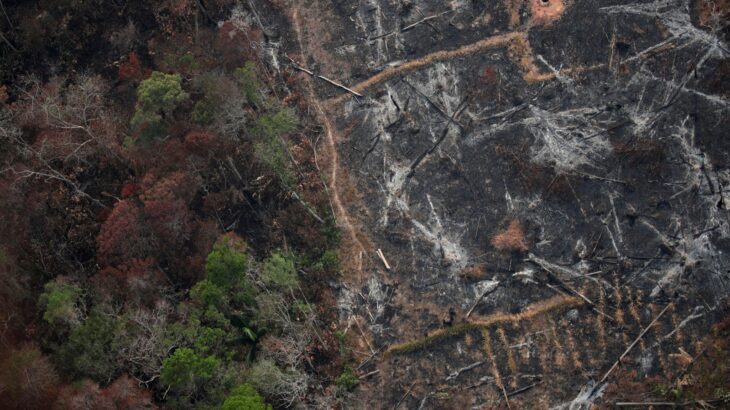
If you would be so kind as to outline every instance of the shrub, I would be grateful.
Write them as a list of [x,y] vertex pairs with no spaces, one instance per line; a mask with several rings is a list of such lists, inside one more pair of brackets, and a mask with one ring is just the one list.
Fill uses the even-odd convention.
[[317,264],[319,266],[325,271],[330,272],[334,272],[340,270],[339,258],[336,251],[331,249],[327,249],[322,255],[319,260]]
[[221,410],[272,410],[272,406],[265,403],[263,399],[251,384],[244,384],[235,388],[226,399],[222,405]]
[[144,73],[141,62],[137,54],[133,52],[130,52],[126,61],[120,63],[118,71],[118,77],[120,81],[128,81],[126,80],[139,81],[143,79]]
[[203,98],[195,103],[192,114],[192,118],[193,122],[197,124],[202,126],[211,124],[213,122],[215,110],[214,109],[214,105],[208,98]]
[[299,319],[309,316],[314,312],[314,305],[298,300],[292,304],[291,310],[293,314]]
[[359,380],[352,370],[348,368],[335,380],[335,383],[338,387],[347,391],[350,391],[359,384]]
[[295,287],[298,285],[297,275],[294,262],[292,258],[278,252],[274,252],[266,261],[261,274],[261,278],[266,285],[271,286],[275,288],[284,290]]
[[269,113],[261,115],[256,121],[254,127],[254,131],[257,137],[264,139],[270,139],[275,137],[279,137],[285,134],[293,132],[296,128],[298,124],[298,119],[295,113],[290,108],[284,108],[274,113]]

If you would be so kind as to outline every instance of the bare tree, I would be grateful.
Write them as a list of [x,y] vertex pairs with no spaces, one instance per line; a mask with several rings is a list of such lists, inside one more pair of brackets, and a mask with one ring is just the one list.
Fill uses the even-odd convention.
[[163,361],[176,346],[176,341],[164,342],[168,339],[166,329],[169,316],[172,312],[172,308],[166,300],[160,300],[153,309],[137,309],[129,314],[129,322],[131,326],[125,330],[125,336],[129,338],[129,343],[125,343],[120,352],[120,359],[126,367],[136,373],[140,373],[149,378],[143,383],[148,383],[158,378]]
[[295,401],[302,398],[307,390],[309,382],[309,376],[302,371],[294,368],[290,368],[285,371],[277,367],[273,361],[266,359],[259,361],[251,368],[249,380],[259,390],[279,405],[287,407],[291,406]]
[[[22,96],[14,111],[20,113],[13,119],[7,112],[0,117],[0,136],[15,152],[23,160],[24,166],[14,165],[1,169],[0,173],[13,174],[18,180],[33,179],[59,181],[72,188],[74,192],[88,199],[97,205],[105,207],[99,200],[89,195],[81,184],[75,179],[74,174],[88,164],[89,157],[101,153],[114,156],[114,122],[105,105],[104,96],[106,92],[106,85],[100,77],[80,76],[74,84],[63,87],[60,78],[44,85],[37,79],[27,79],[27,87],[21,90]],[[24,124],[41,129],[33,142],[28,141],[17,128],[12,125],[13,122]]]

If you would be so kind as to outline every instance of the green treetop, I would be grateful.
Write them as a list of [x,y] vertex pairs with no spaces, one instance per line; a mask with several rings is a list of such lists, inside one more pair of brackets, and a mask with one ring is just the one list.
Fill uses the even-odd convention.
[[284,290],[298,286],[298,280],[294,260],[288,256],[278,252],[274,252],[265,262],[262,273],[262,279],[267,285],[272,286],[278,289]]
[[272,410],[272,406],[265,403],[263,399],[251,384],[243,384],[234,389],[222,405],[221,410]]
[[141,82],[137,91],[137,100],[138,110],[169,113],[180,103],[188,99],[189,95],[181,88],[181,78],[179,74],[167,74],[160,72],[153,72],[149,78]]
[[203,357],[195,353],[195,351],[189,348],[179,348],[169,357],[164,360],[160,377],[162,382],[173,387],[180,387],[195,383],[195,381],[206,381],[213,377],[221,361],[213,356]]
[[133,126],[145,124],[152,126],[157,125],[161,119],[161,115],[170,115],[178,104],[188,99],[189,95],[182,89],[180,75],[176,74],[167,74],[160,72],[153,72],[149,78],[141,82],[137,91],[137,103],[136,110],[131,122]]
[[81,295],[81,289],[73,284],[67,283],[62,280],[57,280],[47,283],[44,288],[44,292],[40,298],[40,303],[44,310],[43,319],[47,322],[52,324],[57,323],[78,324],[79,320],[79,314],[76,305]]

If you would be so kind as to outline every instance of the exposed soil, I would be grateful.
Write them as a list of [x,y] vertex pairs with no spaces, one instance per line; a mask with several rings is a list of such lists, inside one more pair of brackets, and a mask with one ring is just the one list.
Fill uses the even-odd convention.
[[[350,89],[301,73],[325,132],[319,151],[327,167],[327,181],[338,224],[346,232],[341,254],[346,273],[337,287],[340,319],[362,357],[361,374],[370,373],[349,401],[353,408],[485,408],[571,408],[606,407],[614,402],[617,379],[631,373],[638,381],[662,376],[670,380],[704,349],[702,340],[725,312],[730,262],[730,220],[728,216],[730,173],[728,53],[724,1],[716,8],[684,0],[658,0],[651,2],[510,0],[505,2],[372,0],[331,2],[312,0],[294,3],[288,10],[295,42],[283,40],[281,48],[308,69]],[[617,371],[608,371],[631,345]]]

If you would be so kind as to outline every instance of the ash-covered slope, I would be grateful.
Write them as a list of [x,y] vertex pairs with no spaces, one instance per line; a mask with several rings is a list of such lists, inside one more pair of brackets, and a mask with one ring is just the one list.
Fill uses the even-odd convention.
[[339,289],[342,324],[359,339],[365,377],[351,404],[353,408],[456,408],[535,407],[606,405],[602,392],[618,373],[608,370],[640,334],[620,366],[638,375],[671,374],[677,367],[676,355],[700,353],[700,339],[723,312],[730,270],[730,187],[730,71],[725,2],[662,0],[650,2],[534,0],[477,1],[389,0],[310,1],[292,6],[292,19],[301,65],[351,90],[335,86],[321,78],[311,78],[314,104],[325,122],[334,170],[329,176],[338,220],[345,229],[351,272]]

